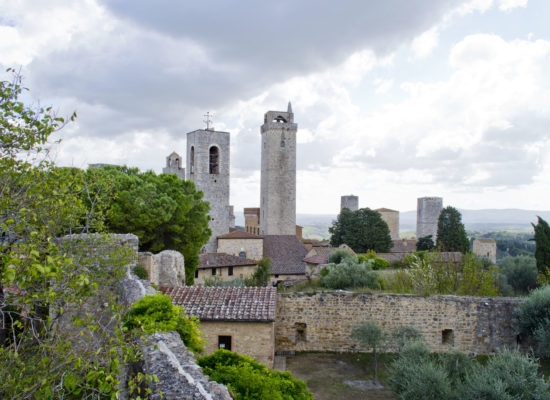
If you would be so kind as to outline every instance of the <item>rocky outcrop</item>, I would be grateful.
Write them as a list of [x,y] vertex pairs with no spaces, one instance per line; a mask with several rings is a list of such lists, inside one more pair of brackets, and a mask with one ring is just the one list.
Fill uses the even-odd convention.
[[149,282],[159,286],[166,286],[175,287],[184,286],[185,280],[185,273],[184,258],[182,254],[173,250],[165,250],[157,254],[153,254],[149,252],[140,252],[138,258],[138,264],[144,267],[148,273]]

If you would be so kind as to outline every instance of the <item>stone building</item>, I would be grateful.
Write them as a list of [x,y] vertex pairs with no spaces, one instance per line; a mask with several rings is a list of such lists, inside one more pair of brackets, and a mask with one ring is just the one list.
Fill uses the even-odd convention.
[[195,284],[204,284],[207,279],[218,279],[222,281],[230,281],[239,278],[245,279],[251,277],[257,268],[257,261],[246,258],[224,253],[204,253],[199,255],[199,264],[195,273]]
[[204,192],[204,200],[210,203],[210,220],[209,224],[212,234],[204,249],[208,253],[216,253],[217,236],[227,233],[232,223],[232,212],[229,204],[230,182],[230,132],[221,132],[210,129],[187,132],[187,178],[196,184],[196,188]]
[[218,236],[218,245],[217,243],[218,253],[224,253],[247,258],[254,260],[260,260],[263,256],[263,237],[239,230],[234,230],[226,234]]
[[173,151],[166,159],[166,165],[163,169],[163,174],[173,174],[177,175],[179,179],[185,180],[185,168],[182,167],[182,159],[180,155]]
[[164,287],[160,290],[171,297],[173,304],[183,306],[187,314],[196,316],[201,321],[201,330],[206,340],[205,353],[209,354],[221,347],[238,353],[247,355],[272,368],[274,357],[274,328],[276,301],[276,289],[271,287],[192,287],[170,288]]
[[390,231],[391,239],[394,240],[399,240],[399,211],[393,210],[386,208],[380,208],[375,210],[380,213],[382,218],[387,224]]
[[474,240],[473,245],[473,252],[479,256],[489,258],[491,262],[496,263],[496,258],[497,248],[496,241],[491,238],[479,238]]
[[296,141],[297,125],[294,121],[294,115],[289,101],[287,111],[268,111],[264,116],[264,122],[261,128],[261,185],[260,208],[260,235],[296,235]]
[[441,212],[443,205],[443,199],[440,197],[423,197],[417,199],[417,214],[416,237],[418,239],[431,235],[434,243],[436,243],[437,235],[437,228],[439,215]]
[[245,227],[245,231],[252,234],[259,235],[260,231],[260,208],[257,207],[244,208]]
[[341,205],[340,210],[341,212],[344,208],[348,208],[351,211],[357,211],[359,208],[359,200],[358,196],[352,195],[344,195],[346,196],[341,196]]

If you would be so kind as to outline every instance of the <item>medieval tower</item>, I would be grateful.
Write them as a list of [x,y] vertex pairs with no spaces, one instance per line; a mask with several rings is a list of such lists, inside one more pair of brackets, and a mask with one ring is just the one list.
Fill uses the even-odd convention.
[[230,181],[230,132],[220,132],[208,127],[206,130],[197,130],[187,133],[187,148],[186,167],[188,179],[195,183],[197,189],[204,192],[204,200],[210,202],[210,210],[209,214],[211,218],[209,224],[212,234],[205,248],[207,253],[217,252],[217,236],[227,233],[231,224],[231,217],[232,211],[229,203]]
[[417,199],[417,218],[416,235],[417,239],[431,235],[434,243],[436,243],[437,235],[437,230],[439,215],[442,209],[443,199],[440,197],[423,197]]
[[185,179],[185,168],[182,167],[182,160],[180,156],[176,152],[172,152],[166,159],[166,167],[163,168],[163,174],[173,174],[177,175],[181,180]]
[[296,143],[297,125],[294,121],[294,115],[289,101],[287,112],[269,111],[264,115],[264,122],[261,128],[261,187],[260,210],[260,235],[296,235]]
[[341,206],[340,210],[341,212],[344,208],[348,208],[351,211],[357,211],[359,208],[359,200],[358,196],[352,195],[347,195],[345,196],[341,196]]

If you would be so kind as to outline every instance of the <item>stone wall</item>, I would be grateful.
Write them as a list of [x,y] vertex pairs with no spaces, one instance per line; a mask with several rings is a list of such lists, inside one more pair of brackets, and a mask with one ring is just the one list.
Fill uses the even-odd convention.
[[233,280],[237,278],[247,278],[253,275],[257,268],[257,264],[252,266],[233,266],[233,275],[228,275],[229,267],[216,267],[216,275],[212,275],[212,268],[201,268],[196,271],[195,285],[196,284],[200,285],[203,284],[206,279],[211,279],[215,276],[219,277],[224,281],[228,281]]
[[234,239],[230,238],[224,239],[220,238],[218,241],[218,246],[217,253],[224,253],[237,256],[239,256],[240,251],[244,250],[246,254],[246,258],[254,260],[260,260],[263,256],[263,238],[253,239],[249,238],[245,239]]
[[142,252],[138,253],[138,265],[144,267],[148,274],[148,280],[152,283],[158,286],[173,286],[175,287],[184,286],[185,280],[185,272],[184,259],[182,254],[176,251],[170,250],[164,250],[157,254],[154,254],[150,252]]
[[420,329],[433,351],[440,352],[453,349],[480,354],[488,354],[506,346],[516,345],[516,332],[514,328],[515,310],[519,300],[515,298],[440,296],[425,297],[413,295],[367,294],[339,291],[333,292],[318,292],[314,294],[292,293],[278,295],[275,329],[275,351],[330,351],[345,352],[358,350],[358,344],[349,338],[352,328],[362,322],[369,320],[378,322],[385,330],[390,331],[401,325],[411,325]]
[[249,356],[261,363],[267,364],[268,367],[272,367],[274,358],[274,322],[243,322],[239,321],[235,322],[201,321],[201,330],[207,342],[205,349],[205,354],[209,354],[217,350],[218,346],[218,336],[231,336],[231,350],[235,352]]

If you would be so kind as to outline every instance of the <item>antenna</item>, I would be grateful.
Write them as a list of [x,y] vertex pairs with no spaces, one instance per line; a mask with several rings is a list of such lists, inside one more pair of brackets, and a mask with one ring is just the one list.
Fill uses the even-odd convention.
[[213,130],[213,127],[211,126],[212,122],[211,116],[210,112],[208,112],[204,115],[202,115],[206,118],[202,121],[205,123],[206,123],[206,130]]

